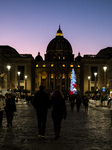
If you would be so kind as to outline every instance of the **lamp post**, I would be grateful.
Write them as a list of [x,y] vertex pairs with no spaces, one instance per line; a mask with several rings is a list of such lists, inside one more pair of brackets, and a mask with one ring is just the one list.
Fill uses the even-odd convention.
[[17,73],[18,75],[18,89],[20,89],[20,76],[21,72],[18,71]]
[[25,90],[27,90],[27,75],[25,75]]
[[88,91],[90,91],[90,78],[92,77],[88,76]]
[[106,89],[106,83],[107,85],[106,80],[106,73],[107,67],[105,66],[103,67],[104,73],[104,85]]
[[95,92],[96,90],[96,80],[97,72],[94,73],[95,79]]
[[7,82],[7,89],[9,92],[10,88],[10,72],[11,66],[9,64],[7,67],[8,71]]

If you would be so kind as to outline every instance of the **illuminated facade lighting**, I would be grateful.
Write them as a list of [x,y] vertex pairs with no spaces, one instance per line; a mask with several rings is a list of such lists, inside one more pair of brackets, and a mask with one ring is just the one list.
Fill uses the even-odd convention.
[[77,66],[80,67],[80,65]]
[[95,78],[97,76],[97,72],[95,72],[94,74]]
[[104,72],[106,72],[107,68],[106,66],[102,68],[104,69]]
[[63,67],[65,67],[65,64],[63,64]]
[[74,67],[71,63],[70,67]]
[[25,79],[27,79],[27,75],[25,75]]
[[65,78],[65,74],[63,74],[62,76],[63,80]]
[[63,34],[62,33],[58,33],[55,35],[59,36],[63,36]]
[[44,67],[46,67],[45,63],[43,66]]
[[53,78],[53,74],[51,74],[51,78]]
[[90,80],[90,78],[92,77],[88,76],[88,80]]
[[35,66],[38,67],[38,64]]
[[51,64],[51,68],[52,67],[55,65]]
[[19,72],[17,72],[18,76],[20,76],[21,72],[17,71]]
[[11,66],[10,67],[8,64],[7,69],[10,70]]

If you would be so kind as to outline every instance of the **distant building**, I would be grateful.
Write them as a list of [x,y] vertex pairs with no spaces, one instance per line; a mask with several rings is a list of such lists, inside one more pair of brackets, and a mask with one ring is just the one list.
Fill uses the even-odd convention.
[[[8,81],[8,73],[10,78],[10,82],[9,86],[11,90],[18,89],[18,76],[17,72],[20,71],[20,89],[25,89],[25,75],[27,75],[27,85],[26,89],[30,91],[30,94],[34,93],[34,89],[35,79],[34,81],[35,75],[35,67],[34,59],[31,54],[20,54],[13,48],[9,46],[0,46],[0,55],[2,59],[2,62],[1,60],[0,65],[2,65],[2,71],[0,68],[1,76],[4,72],[5,74],[6,75],[2,77],[2,80],[0,77],[0,81],[3,80],[5,81],[0,85],[1,90],[2,89],[7,89]],[[7,65],[10,65],[11,67],[10,72],[8,72]]]
[[7,59],[4,55],[0,54],[0,92],[2,89],[6,89],[7,85],[7,65],[9,61],[8,58]]
[[[9,46],[0,46],[0,92],[2,89],[6,89],[10,87],[11,90],[17,89],[20,87],[20,89],[26,89],[30,91],[30,94],[34,94],[39,88],[40,85],[44,85],[46,92],[51,93],[57,88],[61,90],[64,94],[69,93],[70,89],[70,81],[72,68],[74,68],[76,76],[77,84],[77,90],[79,94],[83,95],[87,91],[91,91],[100,90],[104,87],[108,88],[112,91],[112,47],[108,47],[99,51],[96,55],[85,55],[82,57],[79,52],[78,57],[74,57],[73,51],[70,42],[66,39],[64,37],[59,25],[59,28],[56,34],[56,37],[54,38],[48,43],[45,56],[44,60],[38,51],[38,55],[34,59],[31,54],[20,54],[13,48]],[[20,84],[19,86],[18,80],[18,77],[17,72],[19,71],[21,72],[20,77]],[[12,66],[11,67],[10,71],[8,71],[7,66],[8,65]],[[25,75],[27,75],[27,85],[25,81],[25,79]],[[107,67],[105,71],[104,71],[103,67]],[[94,74],[94,73],[97,73],[96,78]],[[10,84],[8,84],[8,83],[10,79]]]
[[[83,59],[81,61],[81,90],[81,94],[83,94],[87,91],[95,91],[95,77],[94,73],[96,72],[97,73],[96,78],[96,90],[102,90],[103,86],[104,87],[112,89],[112,49],[111,47],[107,47],[107,48],[101,50],[95,55],[84,55]],[[107,70],[106,68],[105,72],[103,67],[107,67]],[[88,76],[90,76],[90,79],[88,79]],[[87,83],[90,82],[90,84]]]

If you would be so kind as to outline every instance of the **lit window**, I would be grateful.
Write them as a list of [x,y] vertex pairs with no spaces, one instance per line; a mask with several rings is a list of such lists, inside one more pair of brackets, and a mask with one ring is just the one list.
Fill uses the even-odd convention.
[[63,55],[63,60],[65,60],[65,57]]
[[38,67],[38,64],[35,66]]
[[51,74],[51,78],[53,78],[53,74]]
[[62,78],[64,79],[65,78],[65,74],[62,74]]
[[63,64],[63,67],[65,67],[65,64]]
[[44,65],[43,63],[43,67],[46,67],[45,63]]
[[71,63],[70,67],[74,67]]
[[80,67],[80,65],[77,66]]
[[60,55],[58,58],[60,59]]
[[51,68],[52,67],[55,65],[51,64]]

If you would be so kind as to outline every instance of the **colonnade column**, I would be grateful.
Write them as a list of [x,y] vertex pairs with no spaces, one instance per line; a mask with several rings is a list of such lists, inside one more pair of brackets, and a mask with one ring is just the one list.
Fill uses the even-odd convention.
[[53,88],[55,91],[55,74],[53,74]]
[[49,78],[49,74],[47,74],[46,81],[46,88],[48,91],[49,86],[48,88]]
[[60,76],[60,90],[62,90],[62,73]]
[[40,72],[39,74],[39,87],[41,85],[42,81],[41,75],[42,76]]
[[70,87],[70,83],[69,74],[68,76],[68,91]]
[[48,84],[49,82],[49,87],[48,87],[50,91],[51,79],[51,74],[48,74],[49,81]]
[[67,90],[67,81],[68,77],[67,79],[67,74],[65,74],[65,90]]

